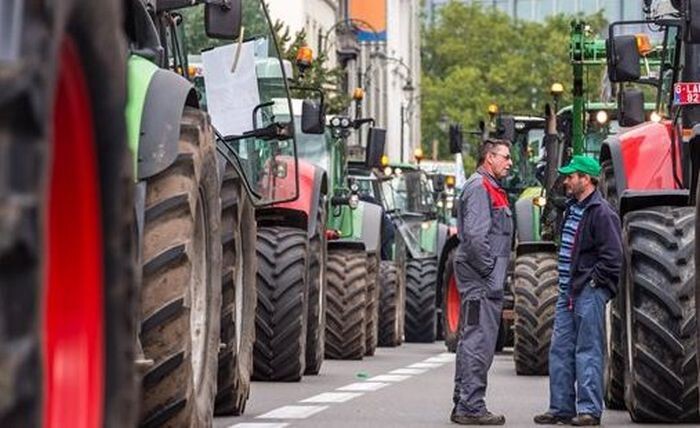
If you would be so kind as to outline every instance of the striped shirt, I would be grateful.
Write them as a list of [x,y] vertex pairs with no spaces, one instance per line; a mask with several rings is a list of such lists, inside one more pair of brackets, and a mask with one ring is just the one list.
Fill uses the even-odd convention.
[[570,206],[562,231],[558,260],[559,286],[560,293],[564,293],[568,292],[568,288],[571,278],[571,271],[572,255],[577,231],[585,209],[585,205],[583,206],[577,203]]

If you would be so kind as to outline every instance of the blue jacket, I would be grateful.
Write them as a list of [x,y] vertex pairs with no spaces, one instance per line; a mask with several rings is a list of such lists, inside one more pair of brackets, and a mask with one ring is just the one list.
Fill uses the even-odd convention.
[[[570,289],[574,295],[579,293],[588,282],[593,280],[597,286],[606,286],[615,296],[622,266],[623,254],[620,220],[610,204],[603,199],[599,191],[595,190],[585,201],[585,210],[574,239],[574,246],[572,252],[571,275]],[[568,216],[570,207],[576,201],[570,201],[564,216],[564,220]]]

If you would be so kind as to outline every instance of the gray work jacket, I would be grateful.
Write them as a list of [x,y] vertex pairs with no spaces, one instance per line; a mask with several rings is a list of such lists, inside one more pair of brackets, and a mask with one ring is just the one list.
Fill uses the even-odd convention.
[[460,195],[458,207],[458,236],[460,241],[455,258],[455,270],[459,292],[492,298],[502,298],[510,256],[513,230],[512,213],[510,209],[507,194],[496,180],[480,168],[466,182]]

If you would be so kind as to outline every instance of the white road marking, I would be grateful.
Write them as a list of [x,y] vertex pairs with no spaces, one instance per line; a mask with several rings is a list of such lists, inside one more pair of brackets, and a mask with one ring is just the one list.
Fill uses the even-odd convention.
[[434,363],[420,362],[418,363],[412,364],[406,367],[411,368],[425,368],[430,369],[439,367],[443,365],[445,363]]
[[256,417],[260,419],[302,419],[307,418],[328,408],[328,406],[308,406],[291,405],[278,408]]
[[290,425],[287,423],[260,423],[251,422],[247,423],[239,423],[231,426],[228,428],[284,428]]
[[344,386],[336,389],[339,391],[375,391],[389,385],[388,383],[377,382],[373,382],[365,381],[366,382],[355,383]]
[[450,359],[454,359],[456,355],[455,353],[446,352],[438,355],[438,357],[449,357]]
[[419,375],[427,372],[428,370],[429,369],[409,368],[400,368],[389,372],[390,374],[405,375]]
[[412,376],[408,375],[388,374],[383,375],[378,375],[367,380],[370,382],[400,382],[410,378]]
[[339,403],[346,402],[352,399],[364,394],[361,392],[325,392],[300,401],[302,403]]
[[451,354],[447,356],[437,356],[429,358],[423,361],[423,362],[434,363],[446,363],[451,362],[455,360],[455,355]]

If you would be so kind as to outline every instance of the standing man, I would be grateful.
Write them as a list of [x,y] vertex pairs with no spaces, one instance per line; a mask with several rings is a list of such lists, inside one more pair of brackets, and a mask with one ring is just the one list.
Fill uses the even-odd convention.
[[512,237],[512,215],[508,203],[508,197],[498,181],[507,176],[512,164],[510,153],[510,141],[490,139],[481,145],[477,171],[465,182],[458,206],[458,231],[460,243],[457,249],[454,264],[461,301],[462,322],[456,358],[455,384],[453,397],[454,407],[450,421],[464,425],[503,425],[506,418],[502,415],[494,415],[487,410],[484,398],[487,384],[487,374],[494,356],[500,321],[506,275],[510,256]]
[[615,295],[622,265],[622,250],[620,220],[610,204],[604,199],[596,188],[601,167],[594,158],[578,155],[573,157],[570,164],[558,170],[565,176],[564,183],[567,193],[571,197],[565,213],[561,236],[558,261],[559,283],[559,293],[549,357],[550,405],[547,412],[533,418],[536,424],[571,424],[577,426],[599,425],[603,407],[603,373],[605,353],[605,304]]

